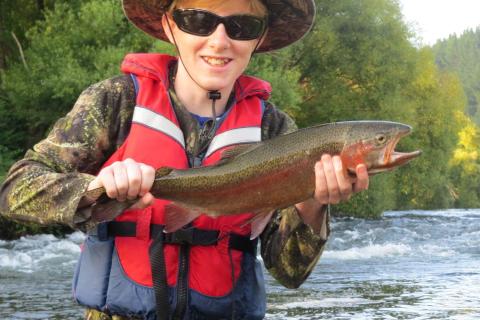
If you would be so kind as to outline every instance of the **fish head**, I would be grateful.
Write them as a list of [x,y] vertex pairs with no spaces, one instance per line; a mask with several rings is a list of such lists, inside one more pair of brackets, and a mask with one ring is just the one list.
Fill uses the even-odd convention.
[[421,154],[420,150],[409,152],[399,152],[394,149],[401,138],[411,133],[412,128],[405,124],[395,122],[383,121],[357,121],[351,125],[346,134],[344,147],[341,153],[341,157],[344,164],[349,172],[354,173],[357,165],[362,163],[366,165],[369,175],[391,170],[408,162]]

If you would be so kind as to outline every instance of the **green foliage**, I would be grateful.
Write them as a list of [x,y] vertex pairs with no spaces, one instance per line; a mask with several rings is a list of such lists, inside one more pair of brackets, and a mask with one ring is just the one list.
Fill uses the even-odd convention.
[[317,22],[311,34],[301,43],[294,59],[301,66],[302,74],[300,81],[309,89],[298,118],[302,125],[309,125],[316,121],[322,122],[349,119],[382,119],[401,120],[401,113],[383,103],[398,96],[398,91],[409,81],[413,67],[412,58],[416,52],[406,39],[406,28],[402,22],[398,6],[390,1],[381,0],[351,1],[319,1],[317,8]]
[[461,36],[453,35],[446,39],[438,42],[433,46],[436,62],[440,69],[457,74],[461,80],[466,94],[468,98],[468,105],[465,112],[475,120],[477,124],[480,124],[480,59],[480,26],[475,30],[467,30]]
[[[24,133],[25,129],[22,125],[22,119],[19,119],[16,114],[7,108],[8,104],[0,89],[0,119],[3,119],[0,122],[0,181],[2,181],[11,165],[20,157],[23,151],[19,146],[23,140]],[[16,123],[16,125],[12,127],[12,123]]]
[[255,55],[250,64],[247,73],[254,75],[269,82],[273,89],[272,96],[270,101],[281,108],[292,116],[301,112],[300,105],[302,98],[302,89],[299,81],[300,75],[300,68],[290,67],[289,58],[291,55],[291,50],[287,49],[273,54],[261,54]]
[[334,215],[347,216],[354,216],[368,218],[378,218],[386,210],[392,210],[396,208],[395,197],[398,191],[395,187],[395,176],[392,172],[380,175],[374,176],[370,178],[370,186],[368,191],[356,194],[347,202],[341,203],[332,207],[332,212]]
[[476,207],[480,201],[480,187],[480,162],[479,154],[480,136],[480,130],[473,122],[464,115],[457,115],[464,124],[458,135],[459,138],[453,156],[450,161],[451,168],[450,175],[453,184],[451,192],[455,199],[455,206],[460,207]]
[[16,239],[22,236],[36,234],[48,233],[57,236],[63,235],[73,230],[65,226],[43,226],[36,224],[23,222],[21,223],[16,222],[3,218],[5,217],[0,216],[0,239],[5,240],[11,240]]
[[412,171],[406,182],[405,177],[400,177],[400,182],[404,187],[400,203],[407,208],[412,207],[427,209],[451,207],[454,200],[448,190],[450,183],[448,179],[449,173],[449,160],[455,148],[457,133],[461,128],[462,124],[455,115],[461,113],[465,105],[465,101],[462,89],[457,79],[438,71],[433,61],[432,52],[428,49],[422,49],[417,56],[417,72],[413,81],[406,92],[416,104],[415,122],[413,124],[415,128],[415,140],[420,143],[424,154],[412,166]]
[[117,1],[112,0],[77,2],[57,2],[52,10],[45,10],[43,19],[38,21],[28,32],[29,47],[24,51],[29,70],[26,70],[23,64],[18,63],[7,70],[4,77],[3,87],[11,104],[16,107],[16,111],[26,122],[29,129],[29,138],[22,147],[29,147],[44,135],[52,121],[70,109],[79,93],[92,83],[120,73],[119,66],[125,54],[131,51],[147,51],[152,45],[153,41],[128,23]]
[[20,156],[21,155],[19,150],[13,150],[8,148],[3,145],[0,144],[0,181],[3,181],[5,177],[8,170],[11,166]]
[[[32,27],[36,20],[42,18],[42,10],[47,6],[51,6],[51,1],[41,1],[19,0],[15,1],[5,0],[0,0],[0,70],[4,69],[9,65],[21,61],[21,55],[20,50],[25,43],[25,31]],[[16,37],[18,42],[16,42],[14,37]]]

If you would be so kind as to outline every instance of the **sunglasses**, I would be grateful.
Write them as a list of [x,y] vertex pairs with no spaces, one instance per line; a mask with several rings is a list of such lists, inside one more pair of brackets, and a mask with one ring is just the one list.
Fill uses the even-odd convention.
[[266,20],[252,15],[232,15],[224,17],[220,16],[208,11],[199,9],[176,9],[173,13],[173,19],[181,31],[198,36],[208,36],[212,34],[220,23],[224,25],[227,33],[230,38],[234,40],[251,40],[259,38],[262,34],[266,25]]

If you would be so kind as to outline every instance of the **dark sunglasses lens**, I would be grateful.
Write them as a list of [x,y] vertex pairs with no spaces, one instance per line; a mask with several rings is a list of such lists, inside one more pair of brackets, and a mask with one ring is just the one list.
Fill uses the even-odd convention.
[[258,38],[264,30],[264,21],[261,19],[253,16],[245,15],[235,15],[222,18],[215,15],[207,11],[199,10],[184,10],[178,9],[173,12],[173,19],[179,28],[183,31],[192,34],[202,36],[208,36],[214,32],[219,23],[224,23],[228,35],[231,39],[240,40],[252,40]]
[[215,29],[217,22],[217,18],[213,15],[208,12],[202,11],[195,11],[191,10],[185,11],[176,10],[173,14],[173,18],[178,27],[183,31],[189,33],[196,35],[205,36],[210,35]]
[[252,40],[258,38],[261,34],[264,28],[264,24],[262,20],[258,18],[252,16],[244,15],[240,15],[236,16],[233,16],[226,18],[226,26],[227,32],[230,38],[238,40]]

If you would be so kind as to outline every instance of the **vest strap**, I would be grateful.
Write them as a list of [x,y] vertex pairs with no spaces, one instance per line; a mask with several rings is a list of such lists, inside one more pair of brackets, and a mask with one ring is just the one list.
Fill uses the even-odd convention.
[[156,237],[153,238],[153,242],[149,248],[149,256],[151,268],[153,286],[155,298],[157,320],[166,320],[170,319],[170,309],[166,267],[164,253],[163,238],[159,232]]
[[242,128],[239,128],[226,131],[215,136],[212,140],[204,157],[209,157],[211,154],[220,149],[228,146],[240,144],[260,142],[261,140],[261,127],[246,127]]
[[[216,245],[219,240],[220,232],[215,230],[205,230],[192,227],[187,229],[181,229],[171,233],[164,233],[163,230],[164,226],[157,224],[150,224],[150,235],[151,239],[157,239],[160,234],[164,244],[181,244],[208,246],[209,245]],[[112,221],[107,224],[108,237],[136,237],[137,229],[137,222],[117,221]],[[247,236],[240,235],[235,233],[229,233],[229,248],[236,250],[253,254],[256,255],[257,240],[252,240]]]
[[134,110],[133,118],[132,119],[132,123],[139,124],[160,132],[170,137],[175,141],[179,143],[185,149],[185,141],[183,133],[181,129],[175,124],[173,122],[162,115],[151,110],[145,107],[137,105]]

